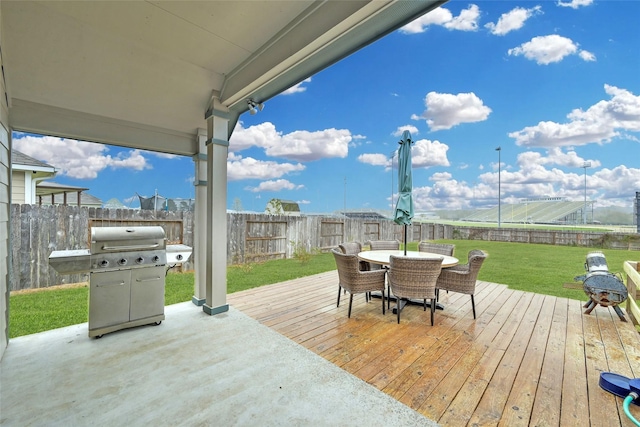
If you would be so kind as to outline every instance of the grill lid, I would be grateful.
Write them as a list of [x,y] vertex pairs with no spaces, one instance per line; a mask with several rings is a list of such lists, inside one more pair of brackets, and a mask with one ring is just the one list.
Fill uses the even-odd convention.
[[91,255],[103,253],[121,252],[130,251],[163,250],[166,248],[166,242],[164,229],[160,226],[137,226],[132,227],[96,227],[91,229]]

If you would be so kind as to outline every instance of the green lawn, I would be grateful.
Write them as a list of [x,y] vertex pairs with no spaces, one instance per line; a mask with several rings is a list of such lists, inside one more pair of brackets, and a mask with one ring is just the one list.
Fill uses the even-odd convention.
[[[480,272],[479,279],[492,282],[506,284],[515,289],[582,300],[586,298],[582,289],[568,289],[563,286],[566,282],[574,284],[573,278],[584,273],[584,265],[586,254],[593,249],[573,247],[461,240],[442,240],[456,245],[455,254],[462,262],[466,262],[466,255],[470,249],[481,249],[490,254]],[[47,290],[11,295],[9,319],[10,337],[25,335],[85,322],[88,318],[88,287]],[[231,293],[264,285],[306,276],[335,269],[335,263],[330,252],[311,255],[305,263],[300,260],[306,257],[229,267],[227,272],[228,292]],[[194,273],[169,273],[166,280],[165,299],[167,305],[192,300],[194,285]],[[640,260],[640,251],[610,250],[604,249],[604,253],[611,272],[621,272],[624,260]],[[409,249],[416,250],[417,243],[409,244]]]

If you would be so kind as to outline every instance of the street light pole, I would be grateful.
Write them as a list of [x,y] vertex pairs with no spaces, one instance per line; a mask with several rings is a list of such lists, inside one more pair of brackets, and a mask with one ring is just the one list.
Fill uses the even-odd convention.
[[591,162],[584,162],[583,165],[584,171],[585,169],[584,176],[584,213],[583,211],[584,216],[583,223],[587,225],[587,168],[591,167]]
[[501,226],[501,147],[499,146],[494,150],[498,151],[499,158],[498,167],[499,173],[498,178],[498,228],[502,227]]

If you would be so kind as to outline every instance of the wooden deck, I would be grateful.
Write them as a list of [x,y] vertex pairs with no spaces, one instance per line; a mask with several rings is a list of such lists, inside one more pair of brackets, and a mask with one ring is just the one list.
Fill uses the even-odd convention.
[[[501,284],[479,282],[476,292],[477,320],[472,319],[470,296],[441,292],[441,300],[446,309],[436,311],[434,327],[430,325],[429,312],[418,306],[408,306],[402,312],[399,326],[394,314],[388,312],[383,317],[379,298],[366,303],[363,295],[355,295],[352,316],[347,319],[348,295],[342,297],[340,307],[336,309],[337,273],[334,271],[228,295],[228,301],[232,306],[300,344],[442,425],[567,426],[634,426],[624,414],[621,400],[598,386],[600,372],[611,371],[631,378],[640,377],[640,336],[629,323],[621,322],[613,310],[598,306],[590,315],[583,315],[580,301],[512,290]],[[640,419],[640,408],[632,405],[631,413]]]

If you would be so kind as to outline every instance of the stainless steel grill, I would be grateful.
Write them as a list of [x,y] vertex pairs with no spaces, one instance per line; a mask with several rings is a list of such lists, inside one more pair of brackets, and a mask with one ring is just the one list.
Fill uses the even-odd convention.
[[97,227],[92,229],[90,250],[53,251],[49,258],[50,265],[61,274],[69,274],[89,272],[89,337],[100,337],[106,333],[142,325],[155,323],[159,325],[164,319],[164,291],[168,257],[171,265],[187,261],[191,253],[191,248],[184,245],[167,245],[163,228],[159,226],[139,226],[137,227]]

